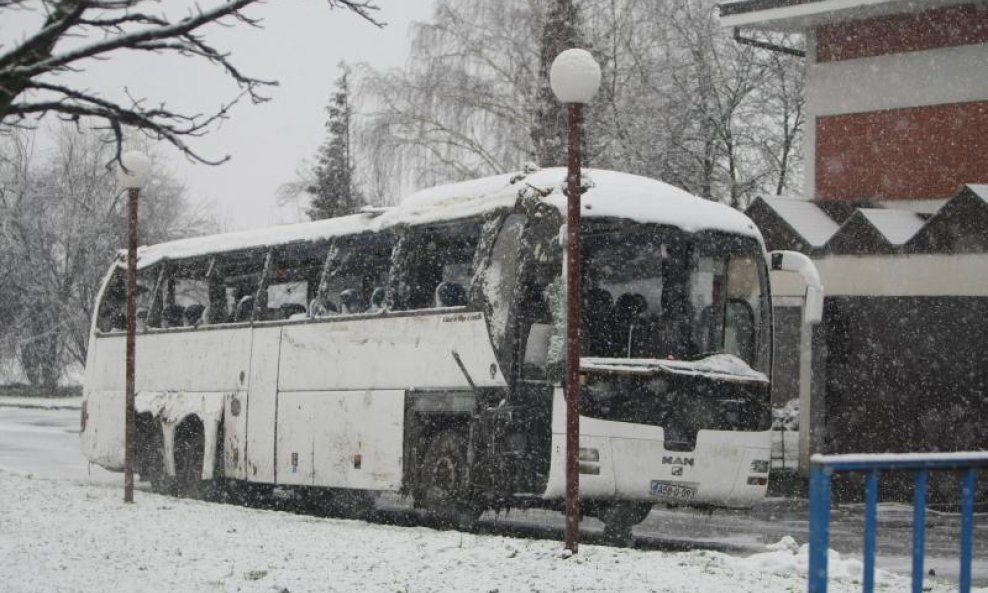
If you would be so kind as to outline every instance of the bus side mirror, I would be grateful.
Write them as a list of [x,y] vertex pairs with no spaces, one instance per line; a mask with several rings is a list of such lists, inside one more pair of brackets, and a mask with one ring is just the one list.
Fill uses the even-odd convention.
[[822,287],[808,285],[806,291],[804,309],[804,317],[803,322],[807,325],[817,325],[822,321],[823,309],[823,297],[824,295]]
[[804,325],[815,325],[820,323],[822,319],[824,291],[817,269],[810,258],[803,254],[792,251],[774,251],[770,254],[771,271],[786,271],[799,273],[806,285],[803,319]]

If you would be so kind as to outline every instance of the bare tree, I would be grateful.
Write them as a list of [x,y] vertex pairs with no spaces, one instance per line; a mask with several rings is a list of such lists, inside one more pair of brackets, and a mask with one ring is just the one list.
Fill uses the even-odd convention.
[[[657,178],[707,198],[743,208],[754,195],[796,185],[800,168],[798,148],[802,125],[802,67],[797,60],[735,43],[719,23],[714,0],[514,0],[496,4],[475,0],[441,0],[432,22],[420,28],[407,69],[383,73],[365,69],[359,84],[364,105],[379,107],[361,114],[358,149],[373,165],[362,168],[367,186],[397,196],[409,188],[517,169],[522,158],[544,165],[558,164],[558,141],[548,125],[558,122],[558,113],[548,108],[546,66],[558,49],[576,42],[591,50],[602,66],[602,88],[586,112],[587,163]],[[575,32],[553,24],[560,14],[571,20],[582,14],[582,40],[574,41]],[[567,42],[547,43],[546,31],[558,33]]]
[[364,173],[369,196],[400,196],[409,186],[416,187],[518,169],[524,162],[537,158],[530,131],[536,119],[536,99],[539,64],[539,38],[546,0],[510,0],[495,3],[484,0],[438,0],[432,22],[418,25],[407,70],[380,72],[363,66],[357,91],[362,108],[358,114],[358,168]]
[[[114,156],[114,144],[91,132],[81,133],[67,123],[55,129],[54,148],[44,153],[36,151],[32,133],[20,132],[9,134],[0,147],[0,259],[4,264],[0,284],[0,356],[15,356],[31,384],[54,385],[68,365],[84,364],[95,297],[107,267],[126,234],[125,200],[113,173],[104,166]],[[182,186],[157,167],[142,194],[140,235],[145,242],[153,243],[212,231],[216,229],[207,207],[189,203]],[[129,144],[140,144],[140,139],[132,138]]]
[[[763,155],[772,168],[772,175],[775,180],[774,194],[781,195],[800,186],[802,171],[802,154],[800,149],[806,118],[804,103],[804,82],[803,65],[797,57],[773,51],[767,58],[768,78],[769,83],[762,95],[769,114],[777,123],[769,128],[776,133],[762,134],[761,143]],[[780,38],[777,43],[787,46],[799,46],[800,40],[788,35]]]
[[[218,121],[226,117],[230,108],[246,96],[254,103],[266,101],[264,89],[277,83],[247,73],[237,66],[229,54],[209,43],[204,33],[208,25],[241,25],[257,27],[261,24],[244,10],[262,0],[233,0],[211,2],[209,6],[195,5],[184,17],[176,19],[157,9],[161,4],[153,0],[0,0],[0,20],[15,10],[37,10],[45,16],[38,29],[0,54],[0,129],[27,126],[37,118],[52,114],[74,121],[84,118],[94,118],[113,134],[117,142],[115,160],[119,158],[124,126],[139,129],[152,138],[166,140],[192,159],[215,165],[230,158],[211,159],[199,154],[185,140],[204,134]],[[128,53],[151,53],[192,57],[216,67],[239,86],[240,92],[210,113],[192,113],[170,109],[165,102],[129,96],[127,101],[114,101],[89,90],[59,83],[57,74],[82,70],[95,60],[111,59]],[[382,26],[373,16],[378,7],[368,0],[327,0],[328,6],[351,11],[374,25]]]

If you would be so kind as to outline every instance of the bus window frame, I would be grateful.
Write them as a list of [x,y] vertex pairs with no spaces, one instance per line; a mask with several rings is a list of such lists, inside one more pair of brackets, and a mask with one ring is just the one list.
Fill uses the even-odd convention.
[[161,262],[152,290],[150,300],[147,306],[147,317],[143,332],[146,333],[152,329],[159,328],[162,322],[163,304],[160,294],[160,292],[166,277],[169,262],[166,260]]

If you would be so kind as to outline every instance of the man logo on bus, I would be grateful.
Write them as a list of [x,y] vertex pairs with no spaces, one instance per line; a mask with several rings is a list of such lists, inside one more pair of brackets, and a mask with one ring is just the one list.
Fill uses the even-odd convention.
[[683,466],[694,466],[694,458],[685,457],[663,456],[662,459],[662,464],[667,464]]

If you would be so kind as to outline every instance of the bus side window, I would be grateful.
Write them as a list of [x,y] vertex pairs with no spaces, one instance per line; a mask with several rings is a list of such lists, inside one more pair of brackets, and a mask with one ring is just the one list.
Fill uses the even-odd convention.
[[168,262],[161,282],[155,282],[158,286],[153,302],[161,304],[154,307],[160,307],[160,316],[156,314],[149,317],[151,326],[164,328],[187,327],[195,327],[205,322],[205,313],[209,300],[208,282],[206,275],[209,269],[210,258],[197,258]]
[[266,285],[262,290],[266,291],[266,298],[258,300],[266,303],[265,311],[258,311],[256,318],[260,320],[277,320],[302,319],[307,317],[310,298],[316,286],[329,249],[329,243],[301,243],[283,247],[275,253],[273,269]]
[[[101,332],[110,332],[125,331],[127,327],[127,315],[126,311],[127,299],[126,272],[125,268],[117,268],[112,275],[100,304],[97,322],[97,329]],[[148,310],[151,303],[151,292],[161,268],[161,264],[138,271],[137,298],[136,308],[138,320],[137,329],[142,330],[147,318]]]
[[261,284],[261,278],[267,254],[261,250],[250,250],[222,254],[213,258],[208,265],[207,291],[208,301],[204,317],[206,323],[213,324],[248,322],[252,320],[255,299]]
[[404,239],[406,243],[396,263],[398,268],[396,309],[409,310],[466,305],[466,294],[474,273],[473,264],[482,226],[480,221],[470,220],[427,227],[412,228]]
[[384,297],[395,238],[389,233],[377,233],[367,233],[335,239],[327,257],[319,284],[318,296],[313,302],[314,309],[311,316],[318,317],[327,315],[377,313],[385,309]]
[[122,331],[126,329],[126,274],[124,268],[117,268],[113,273],[104,291],[100,305],[97,323],[97,327],[100,332]]

